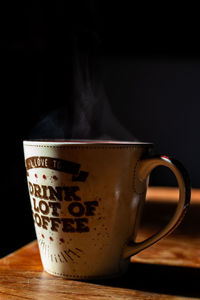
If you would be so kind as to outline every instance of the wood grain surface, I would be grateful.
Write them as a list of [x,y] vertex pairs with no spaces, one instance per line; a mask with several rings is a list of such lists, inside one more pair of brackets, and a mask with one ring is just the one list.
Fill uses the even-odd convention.
[[[187,213],[182,222],[172,234],[135,256],[131,258],[131,262],[141,262],[153,264],[199,268],[200,268],[200,190],[196,189],[192,189],[191,204]],[[156,232],[165,225],[174,213],[178,199],[178,190],[171,188],[150,188],[147,195],[147,200],[142,221],[138,235],[141,238],[138,240],[142,240],[148,237],[152,234]]]
[[[71,300],[88,299],[151,299],[200,299],[200,289],[199,285],[200,271],[200,190],[192,190],[192,199],[190,208],[183,222],[175,231],[175,232],[158,243],[131,258],[131,263],[128,273],[120,278],[94,282],[89,282],[68,280],[50,275],[43,271],[36,240],[15,252],[0,260],[0,300],[9,299],[67,299]],[[173,213],[176,206],[178,194],[176,189],[162,188],[151,188],[148,193],[148,198],[145,208],[144,214],[138,239],[143,239],[165,225],[167,221]]]

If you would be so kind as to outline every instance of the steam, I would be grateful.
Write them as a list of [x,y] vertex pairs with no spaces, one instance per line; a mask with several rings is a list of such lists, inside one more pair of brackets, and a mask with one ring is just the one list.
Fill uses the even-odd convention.
[[49,139],[49,138],[58,139],[84,139],[88,140],[92,139],[99,140],[122,140],[131,141],[136,140],[119,122],[112,112],[104,87],[97,73],[95,68],[89,67],[89,63],[88,56],[83,56],[77,55],[74,64],[74,82],[72,99],[68,100],[64,106],[57,108],[41,120],[35,127],[30,134],[30,138]]

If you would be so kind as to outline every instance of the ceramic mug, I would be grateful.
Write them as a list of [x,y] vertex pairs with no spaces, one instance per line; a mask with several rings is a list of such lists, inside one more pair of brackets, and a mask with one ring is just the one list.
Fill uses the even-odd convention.
[[[40,140],[42,141],[24,141],[24,151],[28,185],[37,238],[43,267],[48,273],[72,279],[95,279],[116,276],[126,271],[131,256],[148,247],[175,229],[182,219],[190,200],[190,187],[187,173],[179,162],[166,156],[150,156],[154,144],[138,142],[78,141]],[[179,201],[174,215],[166,226],[160,232],[141,242],[136,242],[137,231],[148,184],[148,177],[154,168],[161,165],[170,168],[177,179],[179,187]]]

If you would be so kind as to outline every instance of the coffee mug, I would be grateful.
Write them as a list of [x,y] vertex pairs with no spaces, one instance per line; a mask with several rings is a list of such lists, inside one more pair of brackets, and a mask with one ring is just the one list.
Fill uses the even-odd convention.
[[[51,274],[71,279],[97,279],[117,276],[125,272],[130,262],[130,257],[153,244],[174,230],[183,218],[190,201],[190,187],[187,173],[183,167],[177,160],[164,156],[152,156],[153,144],[140,142],[88,141],[37,140],[33,141],[24,141],[24,149],[28,186],[39,249],[44,270]],[[175,213],[167,225],[158,233],[141,242],[136,242],[136,238],[142,209],[145,199],[149,175],[156,166],[166,166],[173,172],[177,180],[179,188],[179,201]]]

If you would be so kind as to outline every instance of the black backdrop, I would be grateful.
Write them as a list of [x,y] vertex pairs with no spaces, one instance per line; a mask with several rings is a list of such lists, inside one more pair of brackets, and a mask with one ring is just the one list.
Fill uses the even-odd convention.
[[[56,4],[43,5],[35,2],[25,4],[0,4],[0,69],[1,79],[0,83],[1,115],[1,216],[0,220],[1,236],[0,256],[3,256],[35,238],[25,176],[22,141],[29,138],[33,128],[50,112],[65,105],[71,109],[73,105],[73,63],[76,50],[82,58],[89,57],[89,62],[98,66],[95,70],[104,87],[106,96],[113,112],[121,124],[134,136],[141,140],[154,141],[158,152],[173,155],[181,160],[189,172],[193,187],[199,188],[198,168],[199,164],[198,154],[200,149],[199,135],[200,84],[200,53],[194,28],[198,25],[193,17],[189,20],[189,12],[183,13],[169,6],[169,11],[160,7],[155,9],[148,7],[128,7],[125,3],[118,6],[113,0],[108,3],[92,1],[73,1],[73,7],[64,1]],[[151,183],[161,185],[174,185],[173,179],[164,170],[163,177],[156,171]]]

